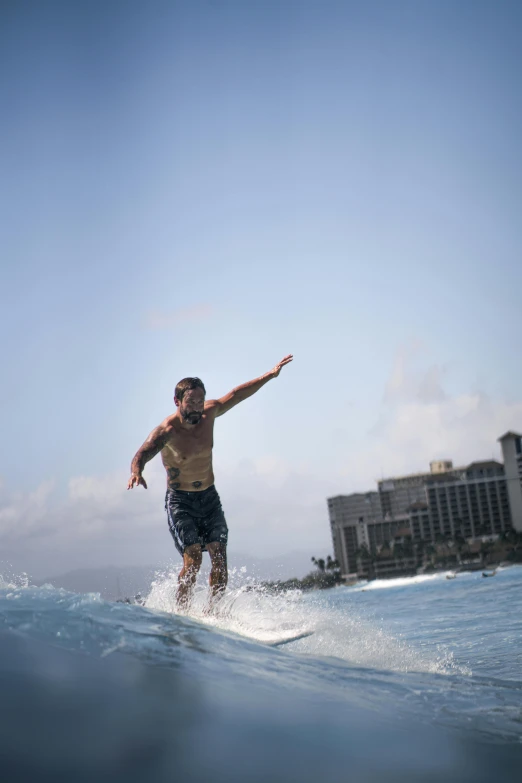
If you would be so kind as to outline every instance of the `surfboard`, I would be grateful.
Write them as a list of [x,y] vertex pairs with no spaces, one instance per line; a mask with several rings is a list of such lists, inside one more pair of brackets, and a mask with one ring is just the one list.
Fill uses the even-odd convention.
[[[212,623],[212,626],[219,630],[232,632],[267,646],[274,647],[280,647],[309,637],[314,634],[314,630],[303,630],[291,629],[278,631],[277,629],[269,630],[243,628],[231,627],[227,624]],[[131,599],[129,597],[117,599],[118,603],[137,605],[145,606],[145,601],[139,593]],[[189,614],[188,619],[198,622],[202,622],[202,618],[198,616],[192,617]],[[229,616],[221,614],[221,618]],[[173,612],[173,617],[178,613]],[[203,622],[206,627],[207,622]]]
[[297,633],[283,634],[278,638],[274,640],[263,642],[267,645],[273,647],[278,647],[303,639],[312,636],[315,632],[311,630],[308,630]]

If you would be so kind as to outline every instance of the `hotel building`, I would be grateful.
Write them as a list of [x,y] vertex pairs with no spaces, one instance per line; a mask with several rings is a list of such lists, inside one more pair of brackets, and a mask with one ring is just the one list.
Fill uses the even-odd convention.
[[[475,462],[456,469],[449,460],[431,462],[429,472],[384,479],[377,483],[377,491],[332,497],[327,500],[335,559],[340,563],[343,576],[367,574],[367,566],[361,558],[361,551],[376,552],[397,542],[409,541],[413,544],[434,543],[446,539],[460,537],[470,540],[486,537],[496,537],[512,528],[522,533],[522,436],[511,431],[499,438],[504,463],[493,460]],[[410,557],[382,559],[374,562],[374,576],[384,576],[402,570],[414,569],[415,562],[410,548]]]

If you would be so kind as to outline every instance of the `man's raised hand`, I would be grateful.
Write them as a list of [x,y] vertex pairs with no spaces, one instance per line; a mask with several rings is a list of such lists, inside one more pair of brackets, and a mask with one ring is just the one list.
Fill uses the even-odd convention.
[[141,475],[136,474],[132,474],[128,482],[127,489],[131,489],[135,486],[142,485],[147,490],[147,485],[145,481]]
[[277,377],[281,371],[282,367],[289,363],[293,360],[293,356],[294,355],[290,354],[286,356],[274,367],[273,371],[273,377]]

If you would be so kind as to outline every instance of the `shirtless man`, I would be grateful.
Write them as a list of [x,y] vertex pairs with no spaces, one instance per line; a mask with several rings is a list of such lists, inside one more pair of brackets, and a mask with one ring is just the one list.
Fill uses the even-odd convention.
[[287,355],[272,370],[260,377],[237,387],[218,400],[205,400],[205,387],[199,378],[185,378],[176,385],[174,400],[177,411],[168,417],[152,432],[132,460],[128,490],[141,484],[147,490],[147,485],[142,475],[145,464],[160,452],[167,475],[167,489],[165,503],[170,531],[177,549],[183,557],[183,566],[179,575],[177,595],[178,607],[184,610],[188,608],[202,559],[202,551],[208,550],[211,560],[209,609],[211,609],[224,593],[228,578],[226,551],[228,530],[218,493],[215,488],[212,461],[214,420],[255,393],[270,380],[278,376],[283,366],[292,361],[293,355]]

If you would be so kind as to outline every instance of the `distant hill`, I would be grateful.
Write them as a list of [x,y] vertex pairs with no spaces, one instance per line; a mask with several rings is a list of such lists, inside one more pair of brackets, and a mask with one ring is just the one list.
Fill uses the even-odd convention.
[[153,566],[109,566],[102,568],[89,568],[74,570],[63,574],[34,581],[36,585],[51,584],[55,587],[78,593],[98,593],[107,600],[115,600],[122,597],[134,595],[139,592],[147,592],[157,568]]
[[[141,593],[147,594],[149,588],[157,573],[166,571],[166,566],[109,566],[98,568],[83,568],[33,581],[35,585],[51,584],[57,588],[62,588],[75,593],[99,593],[104,599],[112,600]],[[279,557],[269,558],[254,558],[250,555],[231,552],[229,556],[229,570],[246,568],[245,576],[261,581],[266,580],[284,580],[293,577],[302,577],[313,569],[308,553],[298,552],[287,553]],[[177,570],[182,566],[180,561],[174,568],[171,564],[168,570]],[[205,570],[208,570],[208,558],[204,558],[206,562]]]

